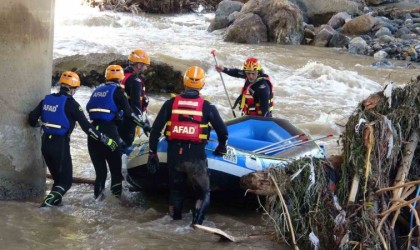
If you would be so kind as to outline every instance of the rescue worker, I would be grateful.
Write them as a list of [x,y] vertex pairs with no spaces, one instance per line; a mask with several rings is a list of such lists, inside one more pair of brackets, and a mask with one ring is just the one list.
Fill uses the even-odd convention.
[[239,109],[242,110],[242,115],[254,115],[259,116],[272,117],[272,112],[274,104],[273,99],[273,86],[270,80],[270,77],[264,73],[257,58],[248,58],[244,63],[242,69],[232,68],[226,68],[220,65],[216,65],[216,71],[225,73],[231,76],[239,78],[244,78],[245,82],[240,95],[236,100],[233,109],[240,103]]
[[94,90],[87,104],[86,108],[92,121],[92,125],[100,131],[107,134],[111,138],[119,144],[117,150],[111,152],[108,148],[104,147],[95,140],[89,137],[88,140],[88,148],[91,159],[95,169],[96,175],[94,190],[94,195],[95,199],[99,198],[104,190],[107,174],[107,163],[111,176],[111,191],[113,195],[119,198],[122,192],[122,183],[123,177],[122,172],[122,150],[124,147],[124,143],[119,136],[116,121],[121,118],[120,114],[123,114],[124,119],[143,128],[144,122],[134,113],[130,107],[119,82],[124,79],[124,72],[121,66],[117,65],[111,65],[107,67],[105,74],[106,83],[99,86]]
[[205,74],[202,68],[195,66],[186,69],[183,80],[185,92],[165,102],[159,112],[153,124],[149,140],[150,152],[147,166],[150,173],[155,173],[159,165],[159,159],[157,153],[157,145],[162,130],[166,124],[165,135],[168,142],[167,155],[167,160],[169,172],[169,186],[170,190],[169,209],[169,213],[174,220],[178,220],[182,218],[183,201],[186,190],[187,179],[191,180],[195,195],[196,201],[195,207],[193,211],[193,218],[192,225],[203,223],[205,212],[210,203],[210,188],[206,153],[205,148],[209,135],[210,130],[209,123],[215,128],[219,143],[214,153],[220,155],[227,153],[226,145],[228,137],[228,131],[220,116],[216,107],[208,101],[200,96],[200,91],[205,84]]
[[112,139],[95,129],[89,122],[85,116],[81,107],[73,97],[76,90],[80,85],[80,78],[75,72],[67,71],[62,73],[59,82],[61,84],[59,93],[51,94],[47,95],[29,115],[28,120],[30,125],[34,127],[41,125],[43,130],[41,150],[47,166],[54,181],[51,190],[42,203],[40,207],[49,207],[58,205],[61,203],[63,195],[69,190],[72,184],[72,161],[70,151],[70,136],[75,126],[75,122],[77,121],[85,133],[91,138],[100,144],[104,144],[110,151],[114,151],[117,147],[117,143]]
[[[143,74],[147,69],[150,64],[150,58],[144,50],[138,49],[132,51],[128,57],[129,65],[125,70],[124,75],[125,76],[121,83],[129,102],[131,108],[135,114],[143,119],[145,125],[142,129],[147,136],[150,131],[150,124],[146,116],[146,112],[149,100],[146,94],[145,87],[145,83],[143,78]],[[128,148],[131,146],[134,140],[136,132],[136,125],[129,120],[123,119],[122,123],[118,127],[119,133]]]

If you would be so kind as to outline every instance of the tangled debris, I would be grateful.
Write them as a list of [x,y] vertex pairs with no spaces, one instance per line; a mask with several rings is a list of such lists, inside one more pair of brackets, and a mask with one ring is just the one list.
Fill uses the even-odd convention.
[[285,168],[281,169],[273,167],[262,172],[256,172],[242,178],[241,183],[243,187],[259,194],[267,195],[265,209],[276,230],[278,239],[303,249],[419,249],[420,241],[420,206],[416,206],[420,191],[419,181],[420,167],[419,139],[420,121],[420,75],[416,79],[402,87],[396,87],[391,83],[386,86],[383,91],[373,94],[360,103],[347,122],[345,130],[341,137],[343,152],[341,156],[335,156],[325,159],[303,158],[292,162]]

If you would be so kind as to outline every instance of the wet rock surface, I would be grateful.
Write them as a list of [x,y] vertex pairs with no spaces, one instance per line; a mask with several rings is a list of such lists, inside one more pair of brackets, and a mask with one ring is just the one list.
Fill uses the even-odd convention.
[[[76,55],[55,59],[53,65],[52,83],[53,85],[57,83],[62,72],[69,70],[76,72],[79,76],[81,81],[81,85],[85,86],[94,87],[105,82],[105,71],[108,65],[117,64],[125,68],[128,64],[127,56],[118,54],[108,53],[94,53],[86,55]],[[145,80],[147,89],[149,93],[172,93],[170,92],[179,93],[183,90],[182,79],[182,72],[176,70],[170,65],[153,59],[150,66],[143,76]]]
[[[265,31],[260,27],[263,23],[267,28],[267,41],[283,44],[299,44],[340,48],[345,49],[350,53],[369,56],[373,56],[382,61],[391,59],[404,60],[402,67],[417,68],[420,61],[420,4],[419,0],[413,0],[400,2],[392,0],[380,1],[352,1],[342,0],[324,1],[320,0],[314,1],[295,0],[291,1],[251,0],[244,4],[240,11],[229,12],[234,1],[223,0],[218,6],[217,12],[228,14],[233,21],[223,24],[228,25],[225,32],[225,41],[244,43],[256,43],[265,42],[264,35]],[[378,67],[394,65],[390,62],[374,64]],[[216,26],[212,23],[208,31],[214,30]],[[248,13],[261,17],[262,22],[251,15]],[[324,8],[320,6],[329,6]]]

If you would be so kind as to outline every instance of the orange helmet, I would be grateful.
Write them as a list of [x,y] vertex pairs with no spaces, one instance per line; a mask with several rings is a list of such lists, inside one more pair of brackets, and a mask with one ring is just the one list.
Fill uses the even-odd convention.
[[185,72],[183,80],[184,86],[191,88],[198,89],[202,89],[205,84],[205,73],[203,69],[197,66],[193,66],[189,68]]
[[117,79],[121,80],[124,79],[124,72],[121,66],[119,65],[109,65],[106,69],[105,76],[106,80]]
[[59,80],[59,83],[67,85],[73,88],[81,87],[80,86],[80,79],[78,75],[74,72],[70,71],[67,71],[63,72]]
[[150,58],[147,53],[143,50],[139,49],[135,49],[137,50],[132,51],[128,57],[128,60],[131,62],[139,63],[143,63],[147,65],[150,65]]
[[243,67],[242,69],[246,71],[259,71],[261,70],[261,66],[258,60],[259,59],[253,58],[248,58],[244,63]]

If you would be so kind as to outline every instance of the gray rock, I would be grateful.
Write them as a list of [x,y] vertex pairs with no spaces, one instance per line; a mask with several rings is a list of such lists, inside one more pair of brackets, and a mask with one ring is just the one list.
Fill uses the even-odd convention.
[[227,27],[231,22],[229,19],[229,15],[234,12],[236,11],[240,11],[242,7],[244,4],[240,2],[236,1],[226,0],[222,0],[218,5],[218,7],[216,11],[214,20],[213,20],[208,28],[209,32]]
[[240,14],[240,12],[236,11],[232,13],[228,16],[228,19],[229,23],[233,23]]
[[306,28],[304,30],[304,35],[305,39],[311,39],[311,40],[315,38],[315,32],[313,30]]
[[401,36],[401,39],[408,40],[412,39],[416,39],[417,37],[417,35],[413,33],[409,33],[411,34],[405,34]]
[[375,34],[375,37],[380,37],[384,35],[392,35],[391,31],[387,28],[385,27],[380,28]]
[[372,47],[375,51],[381,50],[382,49],[382,45],[378,44],[379,43],[374,43]]
[[268,37],[268,41],[272,41],[281,44],[300,44],[303,40],[303,18],[299,8],[285,0],[281,1],[277,0],[250,0],[242,7],[241,13],[254,13],[260,16],[263,22],[267,27]]
[[[115,64],[125,67],[128,65],[127,55],[116,54],[112,53],[92,53],[85,55],[76,55],[59,58],[53,61],[53,75],[52,79],[54,83],[58,80],[63,71],[71,70],[76,72],[79,75],[82,85],[93,87],[105,82],[105,70],[108,65]],[[182,72],[174,69],[173,67],[163,62],[155,60],[152,58],[150,67],[148,69],[145,75],[146,89],[147,87],[148,92],[159,92],[168,90],[170,87],[175,93],[179,93],[183,90],[182,77]],[[176,83],[173,85],[169,84],[171,83]]]
[[306,28],[311,30],[314,31],[315,31],[315,26],[311,24],[306,24],[308,25],[304,25],[305,29],[306,29]]
[[305,21],[307,19],[312,23],[317,26],[325,24],[330,20],[332,16],[340,12],[346,12],[352,15],[359,13],[358,7],[358,3],[352,1],[344,0],[291,0],[291,2],[297,4],[302,11],[305,17]]
[[394,36],[397,37],[401,37],[402,35],[411,33],[411,32],[407,27],[403,27],[399,29],[395,32]]
[[252,44],[257,44],[261,42],[268,42],[267,32],[267,28],[260,17],[258,15],[251,13],[246,13],[248,14],[243,14],[239,15],[232,25],[230,25],[226,31],[224,41],[231,42],[243,43]]
[[373,67],[384,68],[392,68],[396,66],[391,62],[387,60],[380,60],[382,61],[377,61],[373,63],[372,64]]
[[349,43],[348,48],[349,53],[354,54],[359,54],[364,55],[367,51],[368,46],[365,40],[360,37],[356,37],[352,39],[351,39]]
[[411,19],[406,19],[404,23],[404,25],[412,25],[413,24],[413,20]]
[[351,20],[351,16],[346,12],[340,12],[331,17],[327,24],[331,26],[332,28],[336,29],[342,26],[343,26],[346,21],[347,20]]
[[343,48],[348,46],[350,39],[349,37],[341,33],[336,32],[335,35],[334,33],[328,44],[328,47],[334,47]]
[[377,59],[384,59],[388,57],[388,53],[383,50],[381,50],[379,51],[375,53],[374,53],[373,57]]
[[378,39],[380,43],[387,44],[394,41],[395,40],[392,36],[386,35],[382,35],[384,36],[379,37],[379,39]]
[[323,25],[320,31],[317,33],[313,42],[313,45],[320,47],[326,47],[334,34],[337,33],[330,25]]

